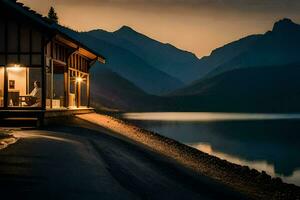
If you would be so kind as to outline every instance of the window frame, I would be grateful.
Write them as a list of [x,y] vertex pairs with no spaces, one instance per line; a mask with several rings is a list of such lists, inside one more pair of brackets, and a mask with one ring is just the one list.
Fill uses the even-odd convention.
[[[23,68],[30,69],[40,69],[40,74],[41,76],[40,80],[41,88],[41,106],[39,107],[20,107],[14,106],[12,107],[7,104],[9,104],[8,101],[9,85],[8,84],[9,80],[8,73],[8,68],[10,68],[10,66],[4,66],[4,91],[3,100],[4,104],[3,107],[0,107],[0,110],[44,110],[44,108],[43,99],[45,98],[43,94],[45,93],[43,91],[45,87],[43,80],[43,68],[32,67],[28,66],[28,67],[23,66]],[[28,93],[30,93],[29,90]],[[27,85],[26,87],[28,87]]]

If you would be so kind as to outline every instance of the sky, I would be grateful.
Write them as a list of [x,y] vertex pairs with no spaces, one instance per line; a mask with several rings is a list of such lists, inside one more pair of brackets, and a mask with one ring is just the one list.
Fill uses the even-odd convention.
[[103,29],[109,31],[115,31],[124,25],[130,26],[137,31],[164,43],[170,43],[177,47],[194,53],[199,57],[208,55],[215,49],[240,38],[251,34],[264,33],[272,28],[273,24],[280,19],[285,18],[289,18],[300,24],[300,0],[18,0],[44,15],[46,15],[51,5],[54,6],[58,14],[61,25],[62,24],[79,31],[86,31],[94,29]]

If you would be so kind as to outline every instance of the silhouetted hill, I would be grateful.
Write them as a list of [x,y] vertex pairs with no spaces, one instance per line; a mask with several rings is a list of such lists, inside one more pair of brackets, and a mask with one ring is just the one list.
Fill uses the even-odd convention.
[[[101,39],[92,36],[84,33],[80,33],[64,27],[59,28],[71,37],[81,41],[83,43],[90,48],[104,55],[107,59],[105,66],[112,71],[117,73],[122,77],[130,81],[148,93],[153,94],[164,94],[179,88],[183,86],[183,83],[177,79],[158,69],[150,65],[138,56],[127,50],[110,42],[105,41],[105,36]],[[98,63],[94,68],[99,69]]]
[[300,69],[300,64],[291,64],[293,65],[271,66],[264,66],[236,69],[224,73],[198,82],[189,87],[174,93],[172,98],[176,104],[178,109],[194,111],[198,110],[205,111],[217,111],[270,112],[287,112],[300,111],[300,81],[299,77]]
[[96,30],[88,32],[86,34],[105,41],[127,50],[137,56],[151,66],[181,80],[187,84],[200,79],[210,77],[234,69],[246,67],[250,67],[280,65],[284,65],[299,62],[300,60],[298,53],[300,50],[300,27],[289,19],[284,19],[275,23],[273,29],[264,34],[251,35],[228,44],[213,51],[210,56],[206,56],[199,60],[194,54],[178,49],[169,44],[164,44],[148,37],[136,31],[129,27],[125,26],[114,32],[109,32],[101,30]]
[[[92,82],[93,86],[92,92],[95,97],[94,104],[102,104],[124,110],[171,110],[194,111],[228,111],[277,112],[300,111],[300,82],[298,78],[300,58],[300,26],[286,18],[275,23],[273,29],[265,34],[249,36],[228,44],[213,51],[210,55],[199,60],[193,54],[178,49],[168,44],[163,44],[135,31],[129,27],[124,27],[114,32],[98,30],[82,33],[67,30],[68,34],[74,37],[78,37],[88,46],[106,56],[108,60],[104,71],[102,65],[94,66],[93,71],[96,77]],[[170,74],[175,75],[185,82],[194,81],[187,86]],[[154,96],[167,93],[168,91],[171,95],[163,97]]]
[[157,69],[166,73],[182,81],[187,83],[201,77],[201,74],[204,74],[202,68],[198,66],[199,59],[193,54],[189,52],[181,50],[175,47],[170,44],[165,44],[150,38],[138,32],[127,26],[124,26],[118,30],[114,32],[109,32],[102,30],[96,30],[88,32],[86,34],[105,41],[127,50]]
[[[269,66],[276,65],[285,65],[299,62],[300,60],[299,51],[300,53],[300,25],[296,24],[289,19],[284,19],[275,23],[273,29],[262,35],[253,35],[233,43],[229,44],[222,48],[217,49],[210,57],[205,59],[210,60],[212,56],[219,55],[217,59],[212,59],[218,64],[211,64],[203,59],[201,61],[207,65],[211,65],[214,69],[205,77],[210,77],[221,73],[229,70],[247,67]],[[231,53],[231,55],[228,55],[228,47],[230,47],[231,51],[236,53]],[[222,60],[223,56],[225,59]]]
[[91,86],[91,101],[93,108],[100,109],[104,107],[107,108],[119,110],[124,110],[128,111],[133,110],[133,111],[140,110],[147,110],[156,108],[155,102],[160,97],[153,96],[145,93],[145,92],[129,81],[123,78],[119,75],[117,73],[113,72],[105,67],[102,66],[97,69],[95,68],[92,69]]
[[252,44],[253,45],[258,40],[263,36],[261,35],[251,35],[225,45],[212,51],[211,55],[209,56],[204,57],[198,62],[199,66],[199,67],[206,68],[206,74],[214,70],[225,63],[226,63],[239,56],[248,50]]

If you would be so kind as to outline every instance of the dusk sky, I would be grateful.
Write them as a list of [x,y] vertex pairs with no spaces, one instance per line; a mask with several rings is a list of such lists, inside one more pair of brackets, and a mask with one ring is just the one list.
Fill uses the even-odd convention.
[[300,24],[300,0],[55,0],[20,0],[27,5],[39,12],[46,15],[50,6],[53,5],[57,11],[61,24],[66,25],[76,30],[83,31],[87,31],[93,29],[103,29],[109,31],[114,31],[125,25],[131,26],[134,29],[153,38],[165,43],[170,43],[179,48],[193,52],[199,57],[210,54],[212,50],[225,44],[250,34],[259,33],[263,33],[272,28],[273,23],[279,19],[286,17],[290,18]]

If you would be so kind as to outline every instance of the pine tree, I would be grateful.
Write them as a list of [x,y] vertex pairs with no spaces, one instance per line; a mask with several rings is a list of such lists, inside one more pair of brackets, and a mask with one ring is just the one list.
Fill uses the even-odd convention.
[[52,5],[48,13],[48,18],[53,21],[53,22],[58,23],[58,19],[57,12],[56,14],[54,7],[53,9]]

